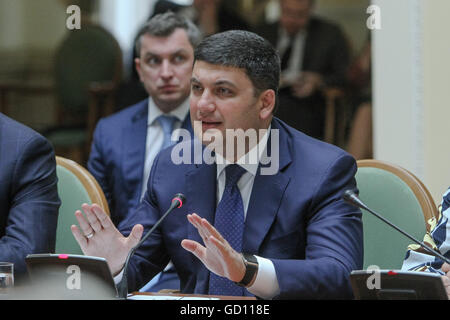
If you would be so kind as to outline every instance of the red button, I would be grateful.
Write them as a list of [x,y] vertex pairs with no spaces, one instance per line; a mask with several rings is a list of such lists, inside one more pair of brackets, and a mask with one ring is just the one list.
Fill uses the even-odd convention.
[[388,271],[388,275],[397,275],[397,273],[393,271]]

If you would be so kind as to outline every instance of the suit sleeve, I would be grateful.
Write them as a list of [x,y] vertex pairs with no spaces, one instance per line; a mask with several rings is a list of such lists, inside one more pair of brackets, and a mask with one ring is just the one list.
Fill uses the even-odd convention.
[[98,123],[94,132],[93,140],[90,154],[87,165],[88,170],[92,174],[99,184],[103,191],[109,207],[111,212],[115,212],[113,211],[114,206],[112,192],[113,187],[110,182],[110,178],[108,176],[107,166],[105,162],[105,157],[103,149],[104,138],[103,133],[103,120],[100,120]]
[[[161,272],[168,263],[170,259],[162,239],[161,231],[157,227],[151,235],[136,251],[129,263],[127,278],[128,280],[128,292],[137,291],[155,276],[159,272]],[[129,235],[134,225],[139,224],[143,225],[144,229],[143,235],[145,235],[161,217],[161,213],[158,207],[157,202],[153,193],[153,182],[160,156],[158,155],[154,160],[150,174],[145,195],[139,206],[128,214],[124,220],[122,220],[118,226],[119,231],[125,236]]]
[[53,150],[49,142],[41,136],[35,135],[21,146],[19,154],[13,170],[11,192],[11,204],[4,236],[0,240],[0,260],[14,262],[15,273],[21,274],[27,270],[24,259],[30,253],[54,253],[55,245],[57,221],[60,202],[57,191],[56,163]]
[[[425,235],[423,241],[424,243],[447,258],[450,258],[450,243],[448,239],[449,235],[448,231],[450,227],[449,216],[450,218],[450,187],[443,196],[442,202],[439,207],[439,216],[437,220],[434,217],[428,221],[428,231]],[[443,264],[442,260],[431,255],[417,244],[410,244],[408,248],[405,259],[402,266],[402,270],[411,271],[423,271],[443,274],[445,273],[440,270]]]
[[347,299],[352,297],[352,293],[349,280],[349,275],[352,270],[362,269],[363,260],[363,238],[361,214],[360,210],[344,202],[341,197],[345,190],[357,188],[354,177],[356,170],[356,165],[354,159],[348,155],[343,155],[330,165],[314,193],[307,219],[305,260],[272,259],[275,269],[281,293],[275,299],[312,299]]

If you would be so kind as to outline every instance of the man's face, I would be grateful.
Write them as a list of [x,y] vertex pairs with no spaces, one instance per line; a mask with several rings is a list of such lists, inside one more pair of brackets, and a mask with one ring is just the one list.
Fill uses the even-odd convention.
[[[241,129],[245,131],[249,129],[266,129],[270,123],[272,107],[266,103],[263,92],[259,97],[255,97],[253,84],[246,74],[243,69],[212,64],[202,61],[196,61],[194,65],[191,83],[190,108],[191,118],[196,135],[199,138],[201,133],[197,130],[195,123],[196,121],[201,123],[201,128],[203,133],[210,129],[214,129],[219,130],[224,138],[226,137],[226,129]],[[204,140],[204,136],[201,137],[204,144],[208,142]]]
[[189,96],[190,88],[190,80],[192,72],[193,57],[194,53],[186,32],[184,29],[179,28],[167,37],[156,37],[145,33],[141,38],[141,43],[140,58],[135,59],[136,68],[146,90],[153,99],[158,107],[164,112],[170,112],[176,108]]
[[294,35],[300,30],[305,28],[308,24],[312,8],[311,0],[280,0],[281,11],[281,15],[280,22],[283,27],[290,35]]

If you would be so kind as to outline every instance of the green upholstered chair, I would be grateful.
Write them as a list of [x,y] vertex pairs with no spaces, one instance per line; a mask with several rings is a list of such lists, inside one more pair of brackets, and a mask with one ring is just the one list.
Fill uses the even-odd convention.
[[[360,199],[370,208],[384,217],[417,239],[422,240],[426,232],[426,221],[438,215],[438,210],[428,190],[420,180],[407,170],[396,165],[377,160],[357,160],[358,169],[356,176]],[[412,241],[368,212],[363,209],[364,249],[364,270],[370,266],[375,265],[382,269],[395,270],[401,268],[408,246]]]
[[68,31],[66,36],[56,50],[54,62],[55,93],[58,102],[57,125],[43,133],[53,145],[58,155],[64,156],[82,163],[86,160],[94,128],[99,118],[114,113],[115,92],[122,78],[122,51],[116,39],[105,29],[100,26],[87,22],[83,22],[81,29]]
[[80,210],[82,203],[98,203],[109,215],[109,210],[107,202],[103,192],[95,179],[85,168],[73,161],[62,157],[56,156],[58,183],[58,191],[61,201],[61,205],[59,212],[56,239],[55,253],[76,254],[83,254],[79,246],[71,232],[70,226],[74,224],[77,225],[77,221],[74,214],[76,210]]

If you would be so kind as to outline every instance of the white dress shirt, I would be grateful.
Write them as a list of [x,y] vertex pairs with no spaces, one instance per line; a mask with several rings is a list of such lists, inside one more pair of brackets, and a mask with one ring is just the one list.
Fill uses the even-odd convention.
[[[143,183],[141,193],[141,201],[145,193],[149,176],[154,159],[159,152],[164,142],[164,133],[160,124],[156,119],[160,116],[164,114],[156,105],[153,100],[154,99],[149,98],[148,111],[147,131],[145,155],[145,161],[143,175]],[[186,117],[189,111],[189,99],[186,99],[180,106],[168,114],[178,118],[174,125],[174,130],[180,128]],[[175,131],[172,137],[173,140],[178,140],[177,131]]]
[[[290,82],[294,81],[299,76],[302,69],[303,60],[304,52],[304,47],[306,36],[306,30],[300,30],[293,38],[292,50],[290,56],[287,67],[282,73],[283,80]],[[279,39],[277,45],[277,49],[281,58],[287,49],[291,40],[288,34],[284,29],[280,29],[279,34]]]
[[[143,173],[143,181],[140,200],[142,201],[146,191],[149,177],[153,162],[160,150],[164,142],[164,132],[157,118],[164,114],[157,106],[151,97],[149,97],[148,110],[147,131],[145,153],[145,161]],[[173,129],[174,131],[172,136],[172,140],[176,141],[179,139],[178,132],[175,130],[180,128],[188,113],[190,108],[189,99],[186,99],[179,107],[167,114],[176,117],[177,119],[174,124]],[[155,283],[158,279],[159,273],[155,278],[145,285],[141,290],[145,291],[146,288]],[[121,280],[123,275],[123,268],[122,271],[113,279],[117,285]],[[167,270],[172,266],[171,260],[164,270]]]
[[[153,162],[156,156],[159,152],[164,142],[164,133],[162,127],[157,119],[160,116],[164,114],[157,106],[152,98],[150,96],[148,106],[147,134],[146,138],[145,161],[143,173],[143,182],[141,192],[141,202],[145,194],[150,173]],[[173,116],[177,119],[173,126],[173,133],[172,140],[177,141],[179,137],[177,133],[176,129],[180,128],[190,110],[189,99],[187,99],[178,107],[167,114]],[[159,279],[160,273],[154,279],[141,289],[145,291],[147,287],[149,287],[156,283]],[[168,262],[170,263],[165,267],[164,271],[168,270],[172,266],[172,262]]]
[[[240,158],[236,163],[243,167],[247,172],[242,175],[237,184],[240,191],[243,202],[244,210],[244,215],[246,216],[251,194],[260,159],[267,146],[268,139],[271,127],[260,140],[257,146],[250,150],[248,154]],[[279,286],[274,266],[272,262],[268,259],[257,256],[258,264],[258,272],[255,280],[251,287],[247,287],[248,291],[257,296],[264,299],[270,299],[279,294]],[[217,205],[221,200],[225,187],[225,167],[232,163],[223,158],[220,154],[216,153],[217,173]],[[114,279],[117,284],[122,279],[123,269]],[[245,159],[251,159],[256,161],[246,161],[251,163],[246,163]]]
[[[239,159],[236,163],[247,170],[242,176],[237,183],[237,185],[240,191],[244,208],[244,219],[246,218],[251,194],[260,159],[266,147],[270,131],[270,126],[266,133],[260,140],[258,144],[245,155]],[[258,272],[255,280],[251,287],[247,287],[248,291],[257,296],[266,299],[270,299],[279,294],[279,286],[274,266],[272,262],[268,259],[256,256],[258,263]],[[222,197],[225,187],[226,180],[225,167],[232,163],[222,157],[220,154],[216,153],[217,173],[217,204],[219,203]]]

